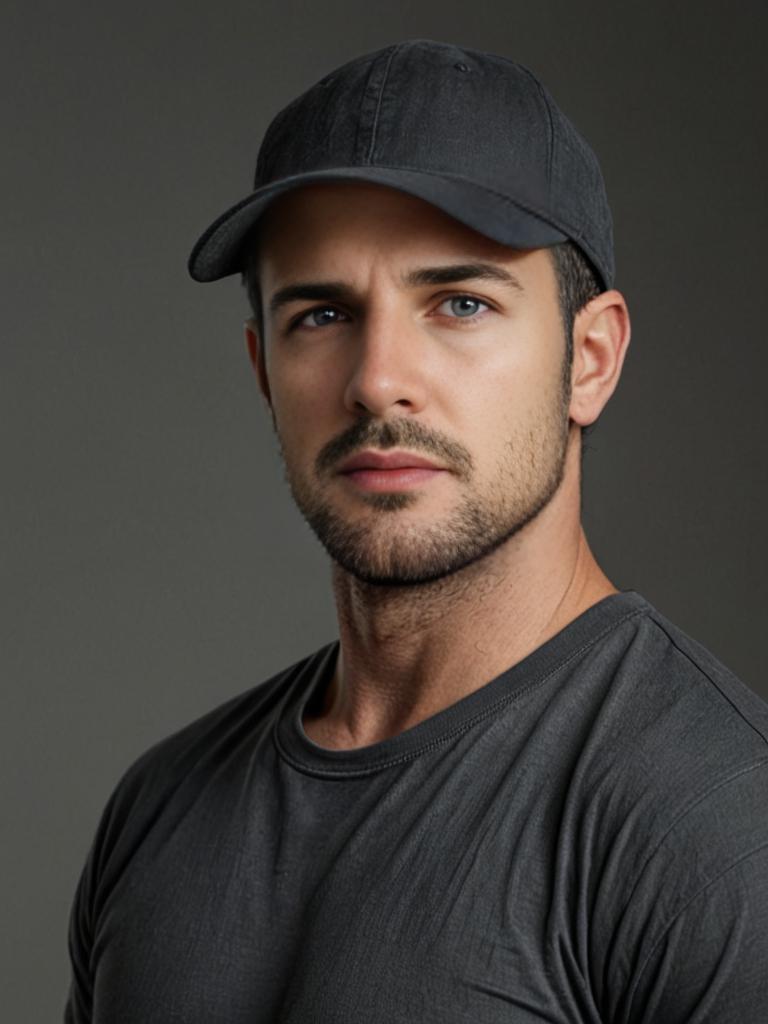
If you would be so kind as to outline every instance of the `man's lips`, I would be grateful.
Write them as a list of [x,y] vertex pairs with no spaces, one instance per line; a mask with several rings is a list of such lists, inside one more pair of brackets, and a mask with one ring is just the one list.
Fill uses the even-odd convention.
[[371,450],[359,453],[344,461],[338,471],[343,474],[364,470],[391,471],[412,468],[433,470],[438,471],[444,468],[424,457],[406,452],[390,452],[386,453]]
[[343,462],[338,472],[353,484],[355,488],[364,492],[383,493],[395,491],[406,491],[423,487],[427,482],[445,473],[446,469],[424,457],[403,451],[387,452],[369,450],[357,454]]

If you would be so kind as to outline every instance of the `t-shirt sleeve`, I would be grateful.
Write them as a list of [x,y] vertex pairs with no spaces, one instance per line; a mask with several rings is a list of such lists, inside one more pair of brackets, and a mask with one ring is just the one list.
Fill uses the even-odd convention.
[[629,1021],[633,1024],[693,1024],[698,1021],[716,1024],[762,1024],[768,1019],[768,844],[738,859],[692,897],[679,911],[638,968],[631,993]]
[[71,966],[70,986],[64,1014],[64,1024],[90,1024],[93,1018],[94,996],[94,950],[98,904],[105,874],[105,867],[120,831],[121,804],[131,805],[131,774],[127,773],[113,792],[103,812],[76,889],[69,921],[68,943]]
[[[131,824],[134,817],[133,808],[141,793],[145,772],[142,767],[145,758],[140,758],[129,770],[118,783],[104,809],[76,889],[69,921],[68,943],[71,966],[70,986],[64,1014],[64,1024],[90,1024],[93,1018],[94,1000],[95,947],[99,908],[134,843],[142,834],[141,828]],[[152,804],[145,798],[147,814],[151,814]]]
[[91,855],[81,876],[76,892],[70,917],[69,934],[69,949],[71,965],[71,976],[70,987],[64,1014],[64,1024],[88,1024],[92,1020],[93,984],[91,969],[92,955],[91,950],[92,938],[89,907],[90,903],[89,894],[92,859]]

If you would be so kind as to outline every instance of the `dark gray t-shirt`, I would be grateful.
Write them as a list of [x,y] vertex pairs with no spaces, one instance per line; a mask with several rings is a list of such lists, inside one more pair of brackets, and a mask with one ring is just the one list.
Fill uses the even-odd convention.
[[633,591],[603,599],[521,662],[459,702],[392,739],[364,748],[335,752],[315,746],[302,730],[302,710],[330,680],[339,646],[334,642],[155,746],[128,771],[108,804],[77,893],[70,933],[73,979],[66,1020],[72,1024],[273,1024],[533,1024],[726,1022],[764,1024],[768,1015],[768,706]]

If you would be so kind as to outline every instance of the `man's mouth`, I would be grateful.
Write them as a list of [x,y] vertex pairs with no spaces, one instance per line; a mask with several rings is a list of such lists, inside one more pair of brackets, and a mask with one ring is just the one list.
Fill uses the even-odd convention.
[[367,450],[356,454],[343,462],[338,471],[344,474],[362,470],[371,470],[392,471],[413,468],[440,471],[445,468],[430,460],[417,454],[404,451],[384,452],[377,450]]
[[368,450],[356,454],[343,462],[338,472],[362,490],[378,492],[409,489],[423,485],[448,470],[423,456],[404,451],[384,452],[373,450]]

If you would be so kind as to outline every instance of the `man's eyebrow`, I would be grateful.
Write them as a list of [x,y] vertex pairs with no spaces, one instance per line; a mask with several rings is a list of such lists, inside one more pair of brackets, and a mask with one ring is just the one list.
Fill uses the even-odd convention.
[[[519,292],[523,292],[524,288],[517,277],[497,264],[485,262],[466,263],[416,268],[402,275],[403,284],[407,287],[450,284],[473,280],[483,280],[500,282]],[[269,310],[272,315],[281,307],[295,300],[326,301],[349,301],[355,298],[354,290],[341,281],[315,282],[295,282],[277,290],[269,300]]]
[[410,271],[403,275],[403,281],[406,286],[414,287],[430,284],[435,285],[457,283],[467,280],[488,280],[501,282],[520,292],[524,291],[522,284],[516,276],[502,267],[494,263],[477,262],[418,268]]
[[300,300],[311,300],[348,301],[353,295],[352,290],[342,282],[329,281],[327,282],[297,282],[278,289],[272,296],[269,303],[269,310],[272,315],[281,307],[293,301]]

